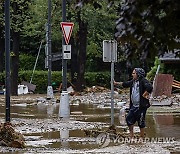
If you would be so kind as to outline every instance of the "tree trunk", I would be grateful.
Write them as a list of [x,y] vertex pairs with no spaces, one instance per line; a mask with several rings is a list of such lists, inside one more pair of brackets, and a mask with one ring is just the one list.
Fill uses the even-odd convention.
[[11,74],[11,94],[14,96],[18,95],[17,91],[18,89],[18,78],[19,62],[19,43],[20,39],[19,41],[20,36],[19,32],[13,32],[12,36],[13,42],[13,55],[11,57],[12,64],[11,67],[12,65]]
[[82,91],[85,87],[85,82],[84,77],[85,71],[86,55],[87,38],[87,23],[82,22],[84,21],[79,20],[79,45],[78,43],[79,47],[78,61],[78,65],[77,80],[75,87],[76,85],[76,90],[78,91]]
[[[1,35],[0,38],[0,72],[3,72],[4,68],[4,59],[5,45],[4,38],[1,37],[4,35]],[[1,33],[1,28],[0,31]]]
[[71,52],[71,57],[72,55],[71,62],[71,82],[74,84],[76,84],[77,80],[77,73],[78,71],[77,66],[78,62],[77,55],[77,48],[76,48],[74,39],[72,36],[70,43],[72,45]]

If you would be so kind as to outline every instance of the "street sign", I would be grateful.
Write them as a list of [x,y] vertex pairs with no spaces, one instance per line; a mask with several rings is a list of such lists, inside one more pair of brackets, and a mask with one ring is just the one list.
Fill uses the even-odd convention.
[[111,62],[111,125],[114,125],[114,83],[113,85],[114,79],[114,62],[117,62],[117,41],[115,40],[104,40],[103,43],[103,61],[106,62]]
[[61,22],[61,26],[64,36],[65,41],[68,46],[69,42],[71,35],[74,24],[75,23],[69,22]]
[[63,45],[63,59],[71,59],[71,45]]
[[62,58],[62,53],[52,53],[52,61],[55,61],[63,59]]
[[103,61],[106,62],[117,62],[117,41],[115,40],[104,40],[103,43]]

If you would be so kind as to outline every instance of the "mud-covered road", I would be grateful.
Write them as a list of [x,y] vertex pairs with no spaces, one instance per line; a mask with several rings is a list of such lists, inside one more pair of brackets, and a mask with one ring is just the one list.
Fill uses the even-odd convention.
[[[96,130],[104,132],[107,130],[110,125],[110,116],[111,112],[110,107],[110,91],[95,93],[84,93],[80,96],[70,96],[70,119],[64,120],[59,118],[58,114],[59,112],[59,102],[43,101],[46,96],[44,95],[33,94],[23,95],[15,97],[11,97],[11,122],[16,130],[24,135],[26,143],[26,148],[22,149],[4,147],[0,146],[0,152],[3,153],[58,153],[118,153],[150,153],[148,154],[157,153],[180,153],[180,98],[179,93],[172,97],[173,105],[171,106],[151,106],[148,111],[146,119],[146,140],[129,140],[129,138],[122,138],[120,137],[112,139],[105,133],[101,133],[97,135],[89,135],[85,134],[84,130]],[[128,94],[124,93],[119,94],[115,94],[115,123],[117,132],[123,132],[128,134],[128,130],[126,125],[121,125],[119,121],[119,111],[121,107],[120,102],[126,102],[126,106],[128,106]],[[5,116],[5,99],[3,95],[0,95],[0,122],[4,122]],[[59,100],[60,94],[56,94],[54,99]],[[138,127],[135,127],[135,131],[139,132]]]

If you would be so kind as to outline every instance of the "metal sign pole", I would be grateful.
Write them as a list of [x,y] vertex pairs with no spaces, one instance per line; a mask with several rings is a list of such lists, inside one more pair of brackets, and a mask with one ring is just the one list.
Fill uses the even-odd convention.
[[111,41],[110,45],[111,59],[111,125],[114,125],[114,83],[113,85],[114,79],[114,63],[116,60],[116,54],[117,56],[116,52],[115,47],[114,49],[115,43],[114,41]]
[[[63,91],[67,91],[67,81],[66,77],[67,67],[67,60],[63,58],[62,59],[62,69],[63,73],[62,71],[63,78],[62,83],[62,89]],[[63,0],[62,3],[62,19],[64,23],[66,20],[66,0]],[[65,40],[63,36],[62,37],[62,46],[65,45]]]
[[52,75],[51,76],[52,66],[52,57],[51,53],[52,55],[51,50],[51,0],[48,0],[48,18],[47,33],[47,48],[48,58],[47,56],[48,60],[48,80],[47,95],[47,99],[54,99],[54,97],[52,85],[51,81]]
[[114,79],[114,62],[117,62],[117,41],[113,40],[104,40],[103,43],[103,61],[106,62],[111,62],[111,125],[114,125],[114,83],[113,85]]
[[9,10],[10,6],[10,0],[5,0],[5,45],[6,61],[5,65],[6,73],[6,78],[5,82],[6,88],[5,86],[6,92],[5,90],[6,100],[6,122],[10,122],[10,14]]
[[[70,114],[69,99],[69,95],[67,91],[67,59],[64,58],[64,56],[63,54],[62,60],[62,91],[60,99],[59,113],[59,117],[62,118],[69,118]],[[66,20],[66,0],[63,0],[62,3],[62,19],[64,23]],[[65,44],[65,40],[63,36],[62,34],[62,51]],[[61,52],[63,53],[63,51]]]
[[114,125],[114,86],[113,82],[114,78],[114,62],[111,62],[111,125]]
[[48,47],[48,86],[51,86],[51,0],[48,0],[48,29],[47,27],[48,31],[48,37],[47,41]]

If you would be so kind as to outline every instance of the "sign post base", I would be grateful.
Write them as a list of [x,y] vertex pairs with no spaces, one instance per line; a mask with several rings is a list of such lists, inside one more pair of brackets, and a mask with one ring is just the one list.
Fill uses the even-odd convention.
[[59,112],[59,117],[62,118],[69,118],[70,117],[70,113],[69,100],[69,95],[67,91],[62,91],[60,99]]
[[47,99],[54,99],[53,89],[52,86],[48,86],[47,89]]

